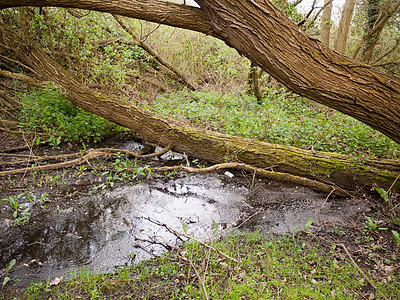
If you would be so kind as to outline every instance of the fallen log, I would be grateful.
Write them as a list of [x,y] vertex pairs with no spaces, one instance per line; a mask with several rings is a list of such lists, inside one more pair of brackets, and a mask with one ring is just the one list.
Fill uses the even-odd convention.
[[[172,147],[169,145],[161,150],[151,154],[141,155],[137,152],[122,149],[102,148],[88,150],[77,153],[51,156],[31,156],[27,155],[28,159],[2,163],[0,165],[10,165],[27,164],[33,162],[56,160],[77,157],[69,161],[57,163],[22,168],[4,171],[0,171],[0,176],[6,176],[22,174],[26,174],[39,171],[50,171],[78,166],[86,163],[90,165],[90,160],[99,157],[109,157],[117,153],[123,154],[137,158],[141,158],[146,159],[160,156],[167,152]],[[152,168],[148,167],[147,170],[152,173],[163,173],[175,171],[181,171],[189,173],[207,173],[225,169],[235,169],[247,171],[262,177],[308,187],[317,191],[340,196],[351,196],[351,192],[344,190],[339,187],[314,180],[285,173],[265,170],[241,163],[222,163],[203,168],[196,168],[188,166],[168,166]],[[123,172],[135,172],[136,169],[127,168]],[[0,156],[11,156],[6,153],[0,153]]]
[[[194,127],[186,123],[161,117],[150,111],[146,111],[131,103],[126,102],[109,95],[92,90],[79,82],[43,51],[35,47],[25,45],[22,39],[17,38],[14,33],[3,26],[2,31],[1,42],[12,48],[17,56],[28,64],[43,77],[54,82],[65,90],[67,98],[74,104],[88,111],[131,129],[139,134],[148,142],[162,146],[173,145],[173,150],[215,163],[232,162],[241,162],[257,168],[272,168],[274,172],[286,173],[334,185],[347,190],[365,189],[369,190],[376,185],[387,190],[392,184],[400,171],[400,162],[395,160],[379,160],[362,157],[356,157],[339,154],[304,150],[293,147],[267,143],[245,138],[242,138]],[[392,189],[400,192],[400,182],[396,182]]]

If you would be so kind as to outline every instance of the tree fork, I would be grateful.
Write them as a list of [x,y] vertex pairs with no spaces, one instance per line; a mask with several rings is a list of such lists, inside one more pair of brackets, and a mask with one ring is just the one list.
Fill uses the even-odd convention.
[[[185,123],[161,117],[141,109],[134,105],[92,90],[84,86],[76,80],[56,62],[43,51],[35,47],[26,45],[12,32],[3,27],[0,31],[1,35],[0,42],[12,46],[17,56],[28,64],[44,77],[52,80],[66,91],[68,99],[74,104],[88,111],[133,130],[142,135],[146,141],[163,146],[173,145],[173,150],[216,163],[231,161],[239,161],[260,168],[268,168],[273,171],[282,172],[313,179],[328,183],[332,183],[342,188],[351,190],[357,187],[368,189],[376,185],[387,189],[394,181],[400,171],[400,162],[393,160],[377,160],[358,158],[332,153],[316,152],[299,149],[294,147],[272,144],[250,139],[237,137],[190,126]],[[393,190],[400,191],[400,183],[396,183]]]

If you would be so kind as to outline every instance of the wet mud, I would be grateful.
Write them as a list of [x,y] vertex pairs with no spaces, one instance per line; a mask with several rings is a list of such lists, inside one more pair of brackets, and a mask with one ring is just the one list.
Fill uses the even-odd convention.
[[[174,249],[188,238],[175,232],[185,233],[200,239],[220,238],[237,230],[250,231],[259,231],[265,234],[280,234],[302,230],[309,219],[314,219],[309,230],[323,230],[326,225],[344,225],[357,219],[368,207],[368,203],[360,200],[328,197],[303,187],[283,185],[277,182],[255,179],[240,172],[230,171],[212,174],[183,174],[172,177],[154,174],[134,184],[123,184],[116,188],[100,189],[90,195],[94,185],[101,185],[90,171],[82,178],[78,180],[74,178],[52,190],[44,191],[38,188],[28,191],[38,199],[48,192],[48,202],[32,204],[25,199],[19,199],[31,207],[32,216],[26,225],[16,226],[9,206],[5,200],[0,205],[0,275],[4,273],[5,269],[11,260],[16,259],[16,265],[9,275],[12,279],[12,288],[25,288],[32,282],[51,280],[63,276],[67,278],[74,272],[80,272],[83,267],[94,272],[112,272],[118,267],[134,264],[142,260]],[[180,154],[169,152],[163,156],[163,163],[175,163],[180,160],[185,161]],[[118,149],[140,150],[142,145],[128,141],[122,145],[119,140]]]
[[206,239],[219,232],[228,232],[229,228],[241,225],[237,230],[257,231],[280,234],[302,229],[309,219],[314,219],[312,228],[320,228],[327,224],[346,224],[357,217],[368,208],[368,204],[358,200],[328,199],[323,195],[302,187],[290,187],[275,183],[258,182],[252,183],[248,178],[237,176],[233,178],[223,174],[213,174],[199,175],[190,174],[170,180],[160,176],[129,186],[124,186],[92,196],[73,195],[43,209],[38,210],[27,225],[15,227],[9,219],[2,218],[0,228],[0,253],[2,270],[13,258],[18,262],[11,276],[20,279],[16,286],[26,286],[31,282],[64,276],[68,277],[72,268],[79,272],[83,266],[94,272],[112,272],[116,266],[129,265],[154,255],[159,255],[178,246],[185,238],[170,231],[186,232],[195,237]]

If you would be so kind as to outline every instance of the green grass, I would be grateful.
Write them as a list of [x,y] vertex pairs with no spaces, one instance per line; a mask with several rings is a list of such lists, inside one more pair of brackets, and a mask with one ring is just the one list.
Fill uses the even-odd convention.
[[253,138],[269,142],[322,151],[390,158],[400,158],[400,145],[394,142],[368,126],[346,115],[307,99],[291,95],[283,90],[278,91],[268,86],[265,90],[265,97],[262,105],[258,105],[255,97],[245,94],[226,94],[211,92],[206,93],[202,92],[170,93],[159,97],[157,102],[153,104],[155,108],[176,118],[185,119],[195,124],[200,124],[209,129],[244,137]]
[[90,299],[203,299],[207,296],[211,299],[357,299],[374,293],[376,298],[380,298],[382,294],[389,298],[396,299],[400,294],[400,287],[396,278],[386,282],[367,274],[379,291],[374,290],[363,275],[358,272],[347,259],[337,259],[335,254],[341,251],[339,247],[330,251],[323,251],[313,241],[314,235],[304,233],[293,236],[284,236],[270,240],[264,239],[257,233],[247,233],[229,237],[211,245],[237,261],[230,260],[196,242],[189,242],[175,254],[168,253],[159,258],[143,262],[131,268],[120,269],[116,274],[105,274],[95,275],[85,270],[80,274],[76,273],[72,280],[50,287],[49,283],[32,284],[25,294],[25,299],[75,299],[79,298]]

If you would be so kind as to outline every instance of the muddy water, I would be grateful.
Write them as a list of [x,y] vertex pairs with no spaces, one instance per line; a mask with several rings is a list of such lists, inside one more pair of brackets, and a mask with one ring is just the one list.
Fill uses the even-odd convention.
[[33,215],[29,224],[21,227],[13,227],[8,221],[3,219],[0,226],[0,257],[2,270],[11,259],[17,259],[17,266],[10,277],[22,279],[17,285],[26,286],[29,282],[66,276],[71,268],[81,269],[82,265],[95,272],[110,272],[117,266],[128,265],[154,255],[158,255],[178,245],[184,238],[170,232],[171,228],[198,237],[205,238],[246,221],[239,229],[244,230],[258,230],[265,233],[271,232],[282,233],[302,228],[310,218],[314,219],[314,229],[324,224],[346,224],[368,208],[366,203],[354,200],[330,199],[326,200],[326,195],[322,195],[305,188],[284,186],[275,183],[257,182],[253,184],[248,178],[237,176],[233,177],[222,174],[208,174],[206,175],[189,175],[171,180],[164,177],[156,177],[132,186],[121,187],[103,194],[89,197],[74,196],[68,200],[62,199],[62,205],[41,209],[37,214]]

